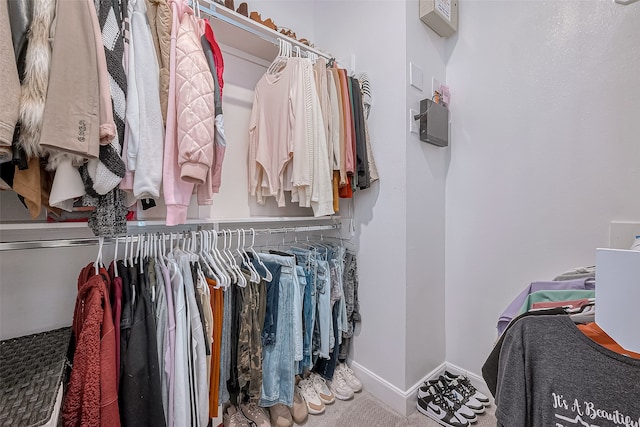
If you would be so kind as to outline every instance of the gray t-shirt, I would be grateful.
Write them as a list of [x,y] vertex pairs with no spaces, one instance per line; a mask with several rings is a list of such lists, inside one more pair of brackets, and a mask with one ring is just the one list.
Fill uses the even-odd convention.
[[498,383],[496,399],[498,426],[511,427],[571,427],[576,426],[599,427],[640,427],[640,361],[618,354],[599,345],[583,334],[568,316],[559,315],[555,316],[536,316],[522,318],[507,331],[500,356]]

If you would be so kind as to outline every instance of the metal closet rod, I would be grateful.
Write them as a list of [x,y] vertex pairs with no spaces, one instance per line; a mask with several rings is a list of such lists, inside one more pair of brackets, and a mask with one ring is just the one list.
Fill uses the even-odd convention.
[[[31,249],[54,248],[72,247],[79,246],[95,245],[99,243],[99,237],[91,238],[58,239],[44,240],[35,240],[8,242],[0,242],[0,251],[23,250]],[[341,223],[327,225],[307,226],[288,227],[257,229],[253,229],[256,234],[278,234],[319,231],[341,229]],[[140,235],[144,236],[147,235],[160,234],[162,232],[152,233],[126,234],[133,237],[129,241],[137,242]],[[225,230],[244,230],[251,233],[251,230],[243,227],[225,228]],[[183,232],[172,232],[173,233],[165,233],[164,239],[169,239],[171,235],[183,234]],[[105,238],[103,243],[114,243],[116,238]],[[215,230],[219,235],[223,233],[223,230]],[[190,230],[184,233],[191,234]],[[123,239],[124,235],[117,238]]]

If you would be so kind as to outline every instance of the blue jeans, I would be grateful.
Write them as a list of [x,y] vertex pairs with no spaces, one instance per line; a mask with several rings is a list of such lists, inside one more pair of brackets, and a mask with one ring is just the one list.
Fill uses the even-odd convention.
[[[278,286],[280,278],[282,265],[275,262],[263,261],[266,268],[272,273],[272,280],[266,284],[266,309],[264,322],[261,336],[263,346],[273,345],[276,340],[277,329],[278,309],[279,305],[278,301],[279,295],[279,290]],[[260,274],[264,277],[267,272],[262,272],[263,268],[256,259],[251,261]]]
[[339,351],[338,338],[339,331],[337,323],[338,319],[338,314],[340,310],[339,304],[334,304],[332,312],[332,317],[334,337],[336,345],[332,351],[329,359],[318,359],[314,367],[313,371],[317,373],[330,382],[333,377],[337,363]]
[[[296,255],[297,267],[298,276],[300,280],[303,299],[303,359],[299,366],[298,373],[301,374],[306,370],[312,368],[312,348],[316,309],[316,289],[317,263],[315,251],[308,251],[293,247],[290,251]],[[303,280],[306,286],[302,286]],[[299,274],[302,269],[303,275]]]
[[303,267],[297,266],[296,268],[298,275],[300,287],[300,292],[303,304],[302,318],[303,322],[303,358],[298,367],[297,372],[299,374],[303,374],[305,370],[311,368],[311,342],[313,330],[313,323],[312,292],[312,287],[307,281],[307,275]]
[[317,285],[316,289],[318,295],[317,300],[319,329],[320,333],[320,343],[319,356],[328,360],[330,350],[332,313],[331,308],[330,296],[331,292],[331,281],[329,265],[327,261],[319,260],[318,264]]
[[294,315],[293,308],[294,291],[299,292],[298,276],[295,272],[295,258],[271,254],[259,254],[262,261],[278,263],[281,267],[278,288],[278,303],[276,341],[274,345],[263,346],[263,375],[261,392],[260,407],[270,407],[280,402],[288,406],[293,406],[295,367],[294,356],[294,332],[292,320]]

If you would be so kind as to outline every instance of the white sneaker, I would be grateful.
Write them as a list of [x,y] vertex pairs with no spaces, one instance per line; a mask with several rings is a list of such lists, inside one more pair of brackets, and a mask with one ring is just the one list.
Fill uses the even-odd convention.
[[316,415],[324,413],[325,409],[325,405],[317,393],[311,380],[306,379],[299,381],[298,386],[296,386],[306,403],[308,410],[309,414]]
[[309,377],[309,381],[311,381],[316,392],[321,400],[325,404],[332,404],[335,400],[335,396],[326,384],[326,380],[319,375],[312,372]]
[[341,363],[336,367],[336,371],[341,370],[343,378],[346,382],[349,387],[355,392],[360,392],[362,389],[362,384],[360,380],[355,376],[353,370],[346,365],[346,363]]
[[348,400],[353,398],[354,394],[353,390],[349,386],[343,376],[342,371],[338,370],[335,370],[333,378],[331,382],[330,388],[332,392],[333,392],[337,399],[344,400]]

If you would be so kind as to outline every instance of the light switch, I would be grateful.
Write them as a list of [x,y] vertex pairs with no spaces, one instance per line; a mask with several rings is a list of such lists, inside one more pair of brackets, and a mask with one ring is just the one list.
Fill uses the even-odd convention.
[[410,62],[410,85],[421,91],[423,90],[423,72],[421,68],[412,62]]

